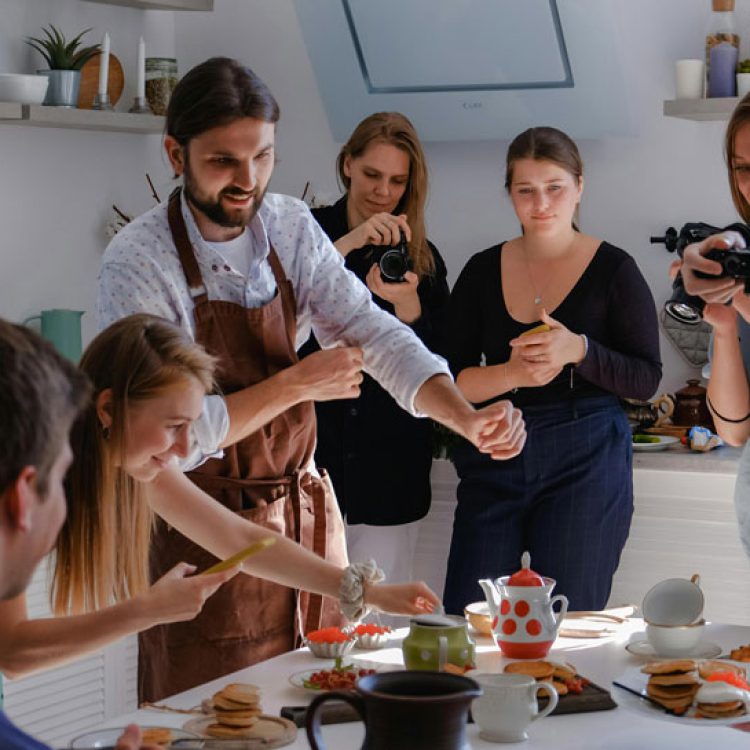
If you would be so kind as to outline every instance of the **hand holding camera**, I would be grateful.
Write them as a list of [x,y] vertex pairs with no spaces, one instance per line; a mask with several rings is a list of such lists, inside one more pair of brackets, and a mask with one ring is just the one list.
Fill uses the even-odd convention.
[[411,231],[408,225],[406,214],[394,215],[386,212],[382,212],[373,215],[369,218],[356,226],[352,231],[334,243],[345,258],[350,251],[368,246],[394,246],[400,243],[402,234],[406,237],[408,243],[411,239]]
[[680,269],[674,278],[672,295],[665,305],[665,310],[671,317],[685,324],[694,325],[700,323],[706,302],[723,304],[731,300],[739,291],[750,291],[750,252],[746,249],[750,236],[750,229],[743,224],[734,224],[724,230],[704,223],[686,223],[679,232],[670,226],[664,237],[651,237],[652,242],[664,242],[670,252],[676,251],[682,260]]

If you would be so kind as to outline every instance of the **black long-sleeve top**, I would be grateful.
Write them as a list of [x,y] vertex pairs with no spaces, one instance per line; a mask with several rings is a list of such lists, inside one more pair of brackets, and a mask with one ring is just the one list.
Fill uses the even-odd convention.
[[[432,458],[432,429],[430,420],[416,418],[405,412],[377,382],[365,374],[359,398],[315,403],[318,426],[318,441],[315,456],[317,465],[329,470],[342,512],[349,524],[393,525],[415,521],[428,513],[431,497],[429,475]],[[428,243],[434,259],[435,272],[420,279],[417,289],[422,315],[409,326],[430,350],[436,351],[442,336],[449,295],[445,263],[434,245]],[[332,206],[313,209],[312,213],[333,243],[349,232],[345,196]],[[364,283],[373,262],[369,250],[361,247],[346,254],[345,265]],[[306,356],[320,348],[312,335],[299,351],[300,357]],[[373,294],[374,303],[394,315],[394,305]]]
[[[622,397],[646,399],[653,395],[661,379],[661,367],[656,310],[652,295],[633,258],[624,251],[603,241],[591,261],[571,291],[558,307],[549,314],[576,334],[585,334],[588,339],[588,351],[583,361],[576,366],[568,365],[547,385],[536,387],[525,387],[497,397],[510,398],[516,406],[556,403],[569,397],[581,398],[613,394]],[[502,243],[473,255],[463,270],[452,292],[446,326],[445,353],[455,377],[467,367],[479,366],[483,356],[488,366],[508,362],[511,354],[510,340],[536,325],[521,323],[512,318],[506,309],[501,280]]]

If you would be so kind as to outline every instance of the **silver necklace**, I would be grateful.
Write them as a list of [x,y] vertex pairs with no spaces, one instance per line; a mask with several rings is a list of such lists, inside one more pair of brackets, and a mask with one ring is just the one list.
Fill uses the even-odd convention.
[[[546,289],[550,280],[548,276],[540,290],[537,287],[531,274],[530,263],[524,247],[522,250],[526,267],[527,275],[534,294],[534,302],[535,306],[541,306],[543,299],[543,293]],[[575,242],[576,237],[574,237],[570,244],[565,251],[566,257],[568,252],[572,247]]]

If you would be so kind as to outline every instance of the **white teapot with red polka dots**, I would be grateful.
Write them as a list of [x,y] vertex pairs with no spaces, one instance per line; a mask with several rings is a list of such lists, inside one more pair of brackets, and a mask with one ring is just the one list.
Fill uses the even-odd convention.
[[[504,654],[512,658],[531,659],[544,657],[551,648],[568,607],[568,599],[563,595],[550,596],[557,581],[539,575],[530,569],[530,555],[525,551],[522,556],[522,569],[516,573],[495,580],[487,579],[478,581],[485,594],[492,617],[492,632],[497,645]],[[558,612],[553,609],[558,602],[561,606]]]

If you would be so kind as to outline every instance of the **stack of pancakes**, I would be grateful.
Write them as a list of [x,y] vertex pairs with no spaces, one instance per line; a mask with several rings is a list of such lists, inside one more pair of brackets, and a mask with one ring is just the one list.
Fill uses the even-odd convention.
[[648,696],[669,711],[678,715],[685,713],[692,704],[696,693],[700,686],[696,662],[690,659],[680,659],[671,661],[648,663],[640,670],[649,676],[647,687]]
[[247,735],[249,730],[255,725],[262,714],[260,703],[260,691],[257,686],[239,683],[230,683],[220,691],[214,694],[212,701],[216,722],[209,725],[205,730],[210,736],[220,738],[241,738]]

